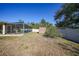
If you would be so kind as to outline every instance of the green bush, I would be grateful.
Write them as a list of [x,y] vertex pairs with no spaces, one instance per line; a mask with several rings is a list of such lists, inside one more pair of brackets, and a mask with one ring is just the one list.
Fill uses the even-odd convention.
[[55,37],[58,37],[59,36],[59,32],[58,32],[56,27],[51,25],[49,26],[47,26],[46,31],[44,35],[44,36],[49,37],[53,37],[51,38]]
[[2,30],[0,30],[0,33],[2,33]]

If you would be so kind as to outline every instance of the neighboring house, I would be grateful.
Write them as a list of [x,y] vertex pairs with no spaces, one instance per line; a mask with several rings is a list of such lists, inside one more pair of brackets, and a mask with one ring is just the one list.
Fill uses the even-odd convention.
[[17,22],[13,23],[4,22],[0,22],[0,34],[4,34],[15,33],[22,33],[24,32],[20,29],[24,29],[25,25],[24,27],[24,23]]
[[39,29],[30,29],[30,26],[29,26],[23,22],[16,22],[12,23],[4,22],[0,22],[0,34],[15,34],[24,33],[28,31],[29,32],[34,32],[45,33],[46,29],[46,27],[39,27]]
[[39,33],[45,33],[46,29],[46,27],[39,27]]

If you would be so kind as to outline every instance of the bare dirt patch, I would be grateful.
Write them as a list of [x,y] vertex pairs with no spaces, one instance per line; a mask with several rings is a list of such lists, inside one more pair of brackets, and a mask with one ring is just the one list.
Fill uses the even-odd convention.
[[22,56],[26,55],[25,56],[31,55],[29,56],[47,56],[45,55],[50,56],[57,56],[72,55],[79,55],[78,52],[79,52],[78,48],[79,50],[79,44],[70,42],[71,41],[65,41],[64,39],[60,38],[47,38],[42,35],[38,33],[28,33],[23,36],[19,37],[0,37],[0,55],[5,55],[12,56],[10,55],[14,56],[18,56],[16,55],[20,56],[18,55]]

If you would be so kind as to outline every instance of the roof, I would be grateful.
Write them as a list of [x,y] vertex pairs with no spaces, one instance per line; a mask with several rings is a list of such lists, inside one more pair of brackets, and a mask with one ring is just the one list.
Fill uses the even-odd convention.
[[10,25],[19,24],[23,24],[23,22],[12,22],[14,23],[6,22],[2,22],[1,20],[0,25],[7,24],[12,24]]

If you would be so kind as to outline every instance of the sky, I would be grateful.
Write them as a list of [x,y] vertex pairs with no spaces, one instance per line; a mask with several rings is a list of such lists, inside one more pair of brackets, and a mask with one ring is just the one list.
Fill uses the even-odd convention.
[[61,8],[62,4],[52,3],[0,3],[0,21],[11,22],[17,22],[18,20],[22,20],[26,23],[35,22],[36,23],[40,22],[43,17],[46,21],[51,23],[54,24],[56,23],[54,19],[54,16],[57,10],[59,10]]

